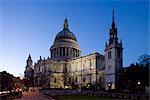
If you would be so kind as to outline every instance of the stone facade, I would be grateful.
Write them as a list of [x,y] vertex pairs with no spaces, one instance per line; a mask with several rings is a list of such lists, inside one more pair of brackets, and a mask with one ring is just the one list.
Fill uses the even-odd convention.
[[[44,86],[54,88],[65,88],[65,86],[70,86],[71,84],[72,83],[77,84],[80,88],[81,86],[85,86],[89,83],[95,84],[101,82],[100,84],[103,85],[100,87],[104,86],[104,82],[103,84],[104,78],[104,56],[99,54],[100,53],[93,53],[86,56],[83,56],[75,58],[70,59],[67,61],[58,61],[51,59],[41,60],[40,59],[36,65],[35,63],[35,79],[36,77],[39,79],[36,79],[38,84],[42,86],[44,82],[45,83]],[[44,78],[44,81],[41,79]]]
[[30,53],[26,62],[26,67],[24,73],[25,80],[26,78],[29,82],[28,81],[28,86],[32,86],[33,85],[34,75],[34,71],[32,63],[33,63],[32,59],[30,55]]
[[114,16],[114,11],[113,13],[113,17],[112,28],[110,30],[110,37],[108,43],[106,43],[105,54],[105,88],[106,90],[113,89],[119,89],[120,83],[121,85],[120,77],[121,71],[123,67],[123,58],[122,49],[123,51],[122,45],[122,41],[118,42],[117,31],[117,29],[115,25]]
[[122,60],[122,42],[118,42],[117,34],[117,30],[115,26],[114,17],[114,13],[113,16],[112,29],[110,29],[110,37],[108,45],[106,42],[105,55],[102,55],[96,52],[85,56],[81,56],[81,51],[76,38],[74,34],[68,29],[68,21],[66,18],[64,22],[64,26],[63,30],[58,33],[55,39],[53,44],[50,48],[50,58],[44,59],[40,58],[34,65],[34,72],[35,86],[39,86],[47,88],[67,88],[72,86],[72,84],[79,87],[87,86],[89,83],[99,87],[101,88],[105,88],[106,90],[111,89],[116,89],[117,87],[117,83],[119,82],[119,78],[117,78],[119,73],[120,68],[122,68],[123,61]]

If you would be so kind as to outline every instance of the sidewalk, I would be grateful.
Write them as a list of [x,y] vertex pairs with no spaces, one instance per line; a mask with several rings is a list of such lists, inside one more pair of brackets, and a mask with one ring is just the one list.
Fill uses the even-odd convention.
[[16,100],[56,100],[52,98],[41,93],[40,94],[38,90],[37,90],[33,92],[31,91],[27,92],[23,92],[22,95],[22,97],[17,99],[13,99]]

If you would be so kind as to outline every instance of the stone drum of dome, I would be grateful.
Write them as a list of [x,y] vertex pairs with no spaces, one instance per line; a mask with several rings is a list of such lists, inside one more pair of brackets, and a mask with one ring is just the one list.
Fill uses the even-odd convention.
[[78,46],[77,40],[75,36],[68,28],[68,22],[66,18],[64,22],[64,27],[62,31],[61,31],[56,35],[55,40],[53,44],[50,49],[51,54],[51,58],[55,60],[67,60],[71,58],[79,57],[81,52],[80,49],[79,44]]

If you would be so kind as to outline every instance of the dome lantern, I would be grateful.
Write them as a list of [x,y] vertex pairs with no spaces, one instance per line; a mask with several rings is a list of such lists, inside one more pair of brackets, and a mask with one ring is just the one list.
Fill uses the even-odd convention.
[[66,18],[64,21],[64,29],[68,29],[68,20]]

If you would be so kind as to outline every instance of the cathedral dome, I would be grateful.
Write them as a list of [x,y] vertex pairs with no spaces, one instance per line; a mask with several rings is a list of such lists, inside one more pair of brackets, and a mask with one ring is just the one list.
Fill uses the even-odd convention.
[[68,28],[68,22],[66,18],[64,22],[64,27],[62,31],[61,31],[56,35],[55,40],[53,44],[50,49],[51,54],[51,58],[57,60],[67,60],[71,58],[80,56],[80,51],[81,53],[80,49],[79,44],[78,46],[77,40],[75,36]]
[[55,39],[55,41],[62,39],[71,39],[77,41],[75,36],[71,31],[70,32],[68,28],[66,29],[64,28],[63,30],[58,33]]
[[68,21],[69,20],[65,19],[64,24],[64,29],[58,33],[55,39],[55,41],[59,41],[61,39],[71,39],[76,41],[76,37],[75,36],[68,28]]

